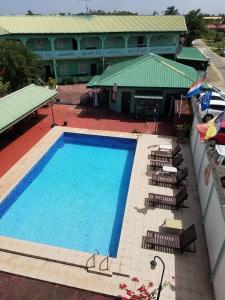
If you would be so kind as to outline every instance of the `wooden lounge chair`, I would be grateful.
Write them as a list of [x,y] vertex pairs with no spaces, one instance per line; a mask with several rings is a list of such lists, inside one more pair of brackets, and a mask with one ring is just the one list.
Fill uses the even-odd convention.
[[177,144],[175,148],[170,151],[156,150],[152,150],[150,155],[148,156],[150,160],[151,159],[155,159],[168,160],[173,158],[176,157],[181,150],[180,144]]
[[183,160],[184,160],[181,154],[179,154],[179,155],[174,158],[173,158],[169,161],[162,160],[158,160],[152,159],[147,167],[148,170],[159,170],[163,168],[163,166],[172,166],[178,168],[179,168],[180,164],[182,164]]
[[160,232],[151,231],[147,231],[147,236],[143,236],[142,241],[142,248],[147,249],[151,249],[168,252],[168,250],[178,250],[182,253],[185,251],[192,252],[196,252],[195,241],[197,237],[196,229],[194,224],[193,224],[185,230],[180,234],[158,233]]
[[181,207],[188,207],[183,205],[185,199],[186,200],[188,196],[188,194],[185,186],[174,196],[170,196],[158,194],[150,193],[149,194],[148,198],[145,199],[145,206],[147,207],[156,206],[154,205],[165,206],[169,206],[174,207],[178,210]]
[[163,172],[157,173],[153,173],[151,178],[149,180],[149,184],[153,185],[157,185],[162,186],[169,187],[173,188],[174,187],[178,188],[181,184],[183,180],[187,180],[188,173],[188,169],[186,166],[185,168],[178,171],[177,174],[171,174]]

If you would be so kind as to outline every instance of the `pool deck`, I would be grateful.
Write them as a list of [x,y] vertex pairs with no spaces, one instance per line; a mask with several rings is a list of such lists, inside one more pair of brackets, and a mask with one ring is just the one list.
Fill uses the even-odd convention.
[[[105,257],[97,256],[95,268],[91,268],[87,271],[85,267],[90,254],[49,246],[2,237],[0,239],[0,269],[3,271],[64,285],[92,291],[117,296],[122,294],[118,287],[121,282],[126,283],[131,286],[136,284],[130,280],[133,276],[137,276],[142,283],[154,282],[156,287],[160,281],[161,265],[154,270],[150,270],[150,261],[155,255],[159,255],[165,262],[166,266],[164,281],[169,281],[175,286],[171,289],[167,287],[163,291],[160,299],[180,299],[205,300],[214,299],[212,286],[209,280],[209,266],[207,250],[204,233],[192,159],[189,144],[183,145],[182,150],[184,158],[183,166],[188,166],[189,172],[187,189],[189,194],[187,202],[188,208],[175,211],[157,208],[147,210],[144,206],[144,200],[150,191],[171,195],[173,190],[166,188],[148,185],[149,173],[147,172],[148,156],[149,152],[160,144],[172,143],[173,137],[144,134],[131,134],[127,133],[60,127],[55,127],[32,149],[3,176],[0,181],[0,201],[26,173],[63,131],[77,132],[87,134],[96,134],[129,138],[137,138],[138,142],[132,174],[117,258],[109,258],[110,271],[98,269]],[[196,243],[197,253],[174,254],[142,249],[141,245],[142,237],[148,229],[158,231],[166,217],[180,219],[187,226],[193,223],[196,225],[198,239]],[[175,276],[175,282],[171,279]]]

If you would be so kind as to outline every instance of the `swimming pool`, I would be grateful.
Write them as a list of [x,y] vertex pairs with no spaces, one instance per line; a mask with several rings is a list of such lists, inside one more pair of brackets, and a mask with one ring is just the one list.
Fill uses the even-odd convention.
[[116,258],[119,241],[127,195],[137,141],[130,139],[72,133],[64,133],[3,201],[1,205],[0,235],[70,249],[93,253],[98,248],[100,255],[109,255]]

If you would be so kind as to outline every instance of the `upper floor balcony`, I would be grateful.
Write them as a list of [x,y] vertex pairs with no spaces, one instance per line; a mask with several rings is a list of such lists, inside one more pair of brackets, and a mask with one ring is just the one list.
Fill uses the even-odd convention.
[[138,34],[123,35],[93,36],[85,36],[75,37],[71,36],[61,37],[31,37],[23,41],[29,49],[36,53],[42,60],[55,59],[91,58],[132,56],[136,56],[151,52],[157,54],[172,54],[176,53],[177,48],[179,41],[179,35],[176,33],[156,33],[154,34]]
[[164,54],[172,54],[176,52],[176,46],[153,46],[151,47],[144,47],[138,48],[140,47],[130,48],[121,48],[103,49],[81,50],[75,50],[53,51],[36,51],[36,54],[41,57],[40,58],[44,60],[55,59],[62,59],[85,58],[91,58],[110,57],[135,56],[142,55],[147,53]]

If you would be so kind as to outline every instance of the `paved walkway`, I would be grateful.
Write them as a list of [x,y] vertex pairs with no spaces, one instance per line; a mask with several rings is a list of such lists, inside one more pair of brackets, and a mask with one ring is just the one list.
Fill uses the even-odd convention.
[[[121,292],[118,287],[121,281],[134,288],[138,285],[131,281],[132,276],[137,276],[141,282],[146,284],[150,281],[154,282],[154,287],[158,286],[162,270],[159,263],[155,270],[151,270],[150,263],[154,256],[158,255],[164,260],[166,267],[164,280],[172,282],[172,286],[164,289],[160,298],[162,300],[214,300],[213,290],[209,278],[209,265],[207,249],[204,232],[192,158],[189,144],[182,146],[182,151],[184,158],[183,166],[188,166],[189,174],[188,178],[189,182],[187,188],[189,196],[186,204],[190,208],[184,208],[179,211],[159,208],[150,209],[146,209],[144,205],[144,200],[148,195],[149,192],[156,192],[167,195],[172,195],[175,191],[171,189],[149,185],[148,182],[150,174],[147,170],[147,165],[149,162],[148,155],[152,149],[156,148],[160,144],[166,144],[174,142],[172,138],[154,135],[141,135],[138,139],[140,145],[136,154],[135,168],[132,175],[133,183],[130,188],[128,201],[124,218],[129,221],[129,227],[127,221],[123,226],[119,248],[118,259],[121,262],[116,266],[111,265],[119,271],[111,277],[109,277],[87,272],[85,269],[61,263],[19,255],[13,253],[1,252],[0,259],[1,271],[16,273],[22,275],[82,289],[118,296]],[[143,249],[141,248],[142,236],[146,234],[147,230],[152,230],[159,231],[162,224],[165,218],[174,218],[182,220],[185,227],[191,224],[195,224],[197,232],[196,253],[175,254]],[[125,266],[130,266],[125,272],[129,272],[130,277],[126,278],[116,274],[122,273]],[[175,282],[171,279],[175,276]]]
[[207,78],[212,85],[214,85],[220,89],[224,91],[225,91],[225,57],[222,57],[218,55],[209,48],[203,41],[199,40],[195,40],[193,43],[194,46],[205,52],[206,56],[210,57],[210,61],[211,63],[210,67],[208,69],[208,73]]
[[[66,121],[69,127],[116,131],[125,132],[131,132],[134,130],[144,133],[155,133],[155,123],[151,122],[147,123],[144,121],[137,120],[130,116],[125,116],[102,109],[92,107],[90,108],[83,108],[77,109],[70,105],[55,104],[53,109],[55,118],[55,123],[62,125]],[[1,136],[0,145],[0,177],[11,167],[51,129],[52,119],[51,109],[48,107],[40,109],[38,115],[33,117],[29,122],[24,122],[16,128],[15,132],[10,132]],[[157,125],[158,133],[164,135],[173,135],[173,128],[171,123],[167,121],[162,121]]]

